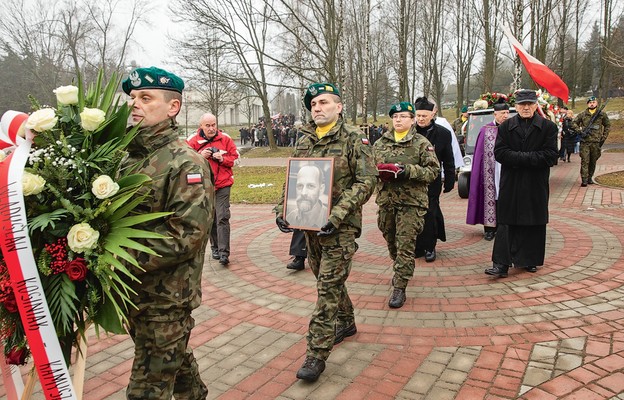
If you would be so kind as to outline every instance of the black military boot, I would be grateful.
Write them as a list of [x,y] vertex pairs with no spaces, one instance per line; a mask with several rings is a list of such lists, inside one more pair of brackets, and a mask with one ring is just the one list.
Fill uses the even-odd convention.
[[425,251],[425,261],[428,262],[432,262],[436,260],[436,250],[434,249],[430,251],[426,250]]
[[582,179],[581,187],[586,187],[588,185],[588,181],[586,179]]
[[312,382],[317,380],[325,368],[325,361],[320,359],[315,358],[307,355],[302,367],[297,371],[296,378]]
[[388,303],[389,307],[394,308],[401,308],[404,304],[406,300],[405,288],[394,288],[393,292],[390,298]]
[[337,344],[343,341],[347,337],[353,336],[357,333],[357,329],[354,321],[348,324],[344,324],[339,322],[336,323],[334,344]]
[[304,267],[304,262],[305,258],[301,256],[295,256],[295,257],[291,262],[287,264],[286,268],[288,269],[295,270],[302,270],[306,267]]
[[213,249],[212,252],[212,258],[216,260],[220,260],[220,257],[218,249]]
[[484,271],[487,275],[495,276],[501,278],[507,277],[508,275],[508,271],[509,267],[500,264],[494,263],[492,268],[489,268]]

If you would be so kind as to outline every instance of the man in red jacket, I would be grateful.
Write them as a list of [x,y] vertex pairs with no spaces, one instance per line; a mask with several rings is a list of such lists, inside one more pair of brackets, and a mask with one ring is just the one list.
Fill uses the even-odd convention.
[[226,267],[229,263],[230,247],[230,190],[233,183],[233,173],[232,168],[236,159],[239,157],[236,145],[230,136],[218,129],[216,117],[209,112],[201,116],[198,132],[188,140],[188,144],[208,160],[211,167],[214,179],[215,195],[215,216],[210,239],[213,259],[219,260],[219,263]]

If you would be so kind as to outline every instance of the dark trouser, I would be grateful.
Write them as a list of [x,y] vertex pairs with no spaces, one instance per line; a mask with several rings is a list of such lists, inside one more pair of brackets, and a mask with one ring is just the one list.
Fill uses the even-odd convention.
[[525,267],[528,266],[539,266],[543,265],[545,256],[546,230],[546,225],[534,225],[530,226],[510,225],[501,224],[499,223],[493,246],[492,257],[492,262],[505,266]]
[[307,258],[307,252],[305,236],[304,231],[298,229],[294,229],[290,245],[290,249],[289,254],[292,256]]
[[431,251],[435,250],[438,238],[443,238],[444,242],[446,239],[444,231],[444,222],[439,203],[439,196],[428,196],[429,203],[427,212],[424,218],[424,226],[422,232],[418,235],[416,243],[416,251]]
[[230,226],[229,222],[231,214],[230,211],[230,193],[231,187],[225,187],[215,191],[215,216],[211,232],[210,242],[212,251],[218,250],[219,255],[224,255],[229,257],[230,251]]
[[337,232],[326,237],[318,237],[315,231],[305,231],[308,248],[308,262],[310,267],[317,279],[317,302],[309,324],[307,355],[319,359],[326,360],[333,348],[335,336],[335,328],[337,320],[343,325],[348,325],[355,320],[353,305],[349,297],[345,284],[350,272],[353,255],[357,249],[354,232]]
[[188,346],[189,336],[194,325],[194,321],[189,311],[181,314],[179,319],[169,319],[165,321],[153,321],[148,317],[130,318],[130,335],[135,344],[135,354],[129,383],[126,394],[129,400],[142,399],[152,399],[156,400],[169,399],[173,396],[177,399],[202,400],[207,397],[208,391],[199,374],[197,362],[192,351]]
[[587,181],[593,177],[595,171],[597,160],[600,158],[601,154],[600,144],[596,142],[581,142],[580,147],[581,166],[580,173],[582,181]]

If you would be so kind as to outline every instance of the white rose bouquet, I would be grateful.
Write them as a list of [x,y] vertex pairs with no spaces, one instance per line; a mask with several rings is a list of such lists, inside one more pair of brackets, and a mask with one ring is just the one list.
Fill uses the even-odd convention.
[[[33,111],[24,124],[34,135],[22,182],[29,235],[38,271],[54,325],[67,362],[72,349],[90,324],[109,332],[125,333],[124,322],[131,306],[129,282],[136,279],[125,266],[129,264],[139,267],[138,262],[124,249],[129,248],[153,254],[152,250],[140,244],[136,239],[163,238],[158,234],[137,229],[136,225],[169,215],[165,213],[141,214],[137,208],[145,198],[147,191],[139,191],[151,179],[146,176],[119,172],[119,166],[125,154],[125,149],[136,134],[138,126],[127,131],[126,125],[130,112],[129,106],[114,97],[121,80],[115,75],[104,88],[101,84],[103,77],[101,72],[97,82],[84,91],[81,82],[77,86],[62,86],[55,90],[58,103],[56,108],[42,107],[33,99]],[[29,351],[5,259],[0,256],[0,336],[7,360],[14,363],[26,362]]]

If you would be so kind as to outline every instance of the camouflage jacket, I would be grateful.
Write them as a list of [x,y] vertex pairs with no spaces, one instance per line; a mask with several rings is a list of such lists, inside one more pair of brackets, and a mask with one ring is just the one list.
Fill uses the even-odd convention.
[[205,250],[213,217],[214,199],[214,188],[210,178],[210,167],[206,160],[189,146],[185,141],[178,138],[177,128],[172,128],[170,120],[152,127],[141,129],[128,147],[128,155],[121,166],[134,172],[146,174],[152,178],[151,184],[143,189],[148,192],[147,200],[141,206],[143,212],[173,212],[169,216],[142,224],[140,228],[167,236],[167,239],[144,239],[141,243],[157,252],[160,258],[141,252],[131,251],[145,272],[132,267],[132,271],[140,281],[129,283],[137,294],[130,297],[139,310],[131,310],[131,316],[140,315],[159,320],[166,320],[180,310],[190,310],[199,306],[201,299],[201,275],[203,267]]
[[457,136],[463,136],[462,127],[465,122],[466,121],[463,121],[461,116],[457,118],[452,122],[453,133]]
[[[608,136],[610,129],[610,121],[605,111],[603,109],[593,122],[588,134],[585,138],[581,138],[581,142],[605,142]],[[573,122],[572,127],[581,133],[589,124],[592,116],[587,109],[577,115]]]
[[[347,231],[355,231],[358,236],[361,231],[362,223],[362,206],[368,201],[374,190],[377,172],[374,162],[372,149],[363,133],[356,128],[345,123],[342,117],[338,118],[337,124],[320,140],[315,132],[316,126],[313,122],[301,128],[302,137],[297,141],[293,156],[294,158],[323,157],[334,159],[330,214],[329,221],[340,230]],[[278,217],[283,217],[284,192],[280,201],[274,209]]]
[[386,132],[374,145],[375,160],[376,164],[383,163],[398,163],[404,165],[407,179],[385,182],[378,180],[376,194],[376,203],[381,206],[388,205],[396,206],[403,205],[418,206],[426,209],[428,205],[428,185],[435,180],[439,173],[440,166],[433,147],[425,137],[417,133],[415,127],[412,127],[406,136],[397,143],[394,139],[394,130]]

